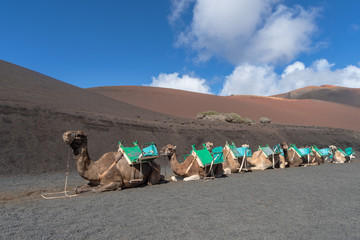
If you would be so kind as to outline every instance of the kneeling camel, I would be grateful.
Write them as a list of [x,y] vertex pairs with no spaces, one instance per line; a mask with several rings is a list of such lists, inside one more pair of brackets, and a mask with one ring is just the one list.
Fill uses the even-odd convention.
[[[161,177],[160,174],[160,166],[152,160],[147,163],[142,163],[142,172],[140,172],[139,166],[134,165],[130,166],[121,152],[109,152],[104,154],[96,161],[91,160],[88,153],[87,142],[87,135],[82,131],[68,131],[63,134],[63,139],[66,144],[70,145],[74,155],[74,160],[76,161],[77,171],[81,177],[82,177],[90,182],[75,189],[76,193],[88,192],[90,191],[95,192],[99,192],[115,190],[120,190],[124,188],[129,188],[138,186],[144,183],[151,185],[158,183]],[[134,177],[138,179],[144,179],[141,181],[130,181]]]
[[[160,154],[167,156],[169,160],[172,170],[176,175],[171,178],[174,182],[181,179],[184,181],[197,180],[206,177],[210,176],[210,165],[204,168],[200,166],[193,155],[189,155],[184,162],[180,163],[177,158],[176,150],[176,146],[169,144],[165,146],[160,150]],[[219,177],[223,175],[222,164],[217,164],[213,166],[213,170],[215,174],[215,177]],[[207,143],[206,146],[208,150],[211,149],[212,145],[211,143]]]

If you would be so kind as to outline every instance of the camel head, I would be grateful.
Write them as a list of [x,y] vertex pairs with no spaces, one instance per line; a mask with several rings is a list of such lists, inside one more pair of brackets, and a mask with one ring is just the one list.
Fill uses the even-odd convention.
[[331,151],[336,151],[337,149],[338,148],[334,145],[330,145],[329,147]]
[[160,153],[161,155],[165,155],[169,157],[173,155],[175,152],[176,146],[174,146],[170,144],[167,145],[162,148],[161,147]]
[[282,142],[280,145],[283,150],[288,150],[289,147],[287,143],[286,142]]
[[68,131],[63,134],[63,139],[65,144],[70,145],[74,144],[76,141],[76,143],[80,143],[87,142],[87,134],[85,132],[81,131]]
[[206,142],[205,145],[206,149],[211,152],[213,148],[213,143],[209,142]]

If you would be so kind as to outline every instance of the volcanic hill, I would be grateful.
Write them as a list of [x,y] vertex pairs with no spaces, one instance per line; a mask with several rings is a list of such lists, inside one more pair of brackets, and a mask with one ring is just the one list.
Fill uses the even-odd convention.
[[[66,130],[84,130],[88,135],[88,145],[91,158],[96,161],[104,152],[117,151],[119,141],[123,141],[127,147],[137,140],[141,143],[155,142],[159,148],[169,143],[177,146],[178,155],[190,153],[192,143],[199,147],[203,142],[212,141],[217,146],[224,145],[226,141],[235,141],[237,145],[248,143],[254,151],[260,145],[274,145],[282,141],[306,145],[316,144],[321,147],[335,144],[341,147],[352,147],[359,151],[357,142],[360,137],[360,127],[357,123],[360,116],[359,108],[329,102],[314,100],[291,100],[276,98],[245,96],[224,97],[167,89],[144,87],[107,87],[91,89],[82,89],[36,72],[4,61],[0,62],[0,175],[29,173],[34,174],[55,171],[64,171],[69,149],[63,142],[62,135]],[[256,119],[263,116],[272,118],[273,123],[269,125],[258,124],[254,126],[202,120],[196,120],[196,113],[208,110],[216,110],[220,112],[236,112],[245,117]],[[158,161],[162,164],[168,164],[168,159],[161,157]],[[73,161],[71,167],[75,168]]]
[[316,99],[321,100],[338,103],[351,106],[360,107],[360,88],[350,88],[328,85],[323,85],[321,86],[311,86],[299,89],[294,90],[283,94],[275,95],[275,97],[290,99]]

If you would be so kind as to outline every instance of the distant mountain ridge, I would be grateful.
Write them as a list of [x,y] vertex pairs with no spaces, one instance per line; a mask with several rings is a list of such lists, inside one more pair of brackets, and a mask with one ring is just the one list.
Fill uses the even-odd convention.
[[289,99],[313,99],[326,101],[333,102],[356,107],[360,107],[360,88],[351,88],[329,85],[323,85],[321,86],[311,86],[299,89],[294,90],[286,93],[275,95],[273,97],[277,97]]

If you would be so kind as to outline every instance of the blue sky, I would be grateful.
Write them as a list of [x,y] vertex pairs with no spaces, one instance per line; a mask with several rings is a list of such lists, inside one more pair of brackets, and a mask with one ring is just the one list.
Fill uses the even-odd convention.
[[1,0],[0,5],[0,49],[1,59],[36,71],[82,88],[101,86],[126,85],[143,85],[175,88],[206,93],[223,95],[240,94],[271,95],[310,85],[318,85],[329,84],[360,88],[360,2],[355,0],[332,1],[232,0],[225,1],[201,0],[151,1],[147,0],[117,1],[96,1],[92,0],[72,1],[31,1]]

